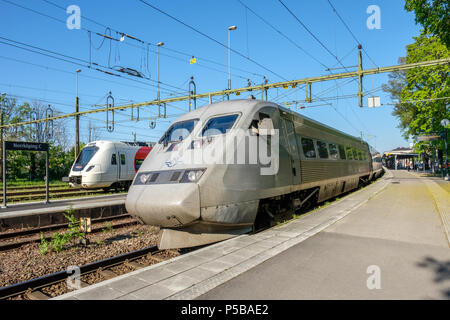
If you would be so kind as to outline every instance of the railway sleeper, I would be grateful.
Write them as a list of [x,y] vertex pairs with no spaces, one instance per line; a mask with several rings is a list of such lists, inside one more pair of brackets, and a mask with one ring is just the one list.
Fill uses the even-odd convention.
[[25,295],[28,299],[33,300],[48,300],[50,297],[39,290],[34,290],[36,291],[29,291],[25,293]]

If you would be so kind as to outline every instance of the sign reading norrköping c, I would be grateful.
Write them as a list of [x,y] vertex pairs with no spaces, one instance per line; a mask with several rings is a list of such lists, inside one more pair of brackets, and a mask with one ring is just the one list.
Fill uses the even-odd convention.
[[49,145],[46,143],[23,142],[5,141],[5,149],[8,150],[14,150],[35,151],[43,151],[47,152],[49,149]]

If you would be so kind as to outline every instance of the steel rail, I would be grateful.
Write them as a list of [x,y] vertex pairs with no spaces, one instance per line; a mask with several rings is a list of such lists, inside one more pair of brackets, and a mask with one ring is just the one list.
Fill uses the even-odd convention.
[[[0,288],[0,300],[2,300],[19,295],[31,290],[34,291],[58,283],[67,279],[69,275],[66,270],[58,272],[33,279]],[[140,258],[150,253],[154,253],[158,251],[157,245],[148,247],[123,254],[80,266],[80,275],[83,275],[92,272],[101,268],[111,267],[124,262],[128,260]]]
[[[13,232],[6,232],[0,233],[0,239],[7,239],[29,235],[33,234],[37,234],[41,232],[46,232],[56,230],[62,228],[68,227],[69,223],[63,223],[61,224],[57,224],[30,229],[17,231]],[[105,217],[92,219],[90,223],[97,223],[107,221],[111,221],[125,218],[129,218],[132,216],[128,214],[121,214]]]

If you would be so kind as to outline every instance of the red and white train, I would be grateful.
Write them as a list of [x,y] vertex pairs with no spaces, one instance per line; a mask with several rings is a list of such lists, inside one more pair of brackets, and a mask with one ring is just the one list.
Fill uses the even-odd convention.
[[152,143],[146,143],[120,142],[112,141],[95,141],[87,144],[81,151],[71,169],[69,176],[69,183],[70,187],[82,188],[86,189],[101,188],[107,190],[113,188],[123,188],[128,189],[136,173],[148,154],[152,148]]

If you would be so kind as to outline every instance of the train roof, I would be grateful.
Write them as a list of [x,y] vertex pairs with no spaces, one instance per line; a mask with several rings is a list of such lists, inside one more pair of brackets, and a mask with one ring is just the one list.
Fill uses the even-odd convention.
[[98,140],[96,141],[92,141],[85,145],[85,147],[90,146],[111,145],[115,145],[115,146],[119,145],[124,147],[128,147],[147,146],[152,146],[152,143],[136,142],[137,143],[132,142],[118,141],[102,140]]
[[263,105],[276,107],[285,112],[290,114],[295,117],[303,119],[309,125],[317,128],[321,130],[325,130],[333,134],[337,134],[344,137],[359,143],[365,143],[362,139],[348,134],[305,116],[272,102],[268,101],[253,99],[238,99],[234,100],[230,100],[218,102],[202,106],[195,110],[181,116],[176,120],[181,121],[196,118],[200,118],[206,111],[210,114],[216,114],[234,112],[240,112],[244,111],[250,112],[254,109],[259,109]]

